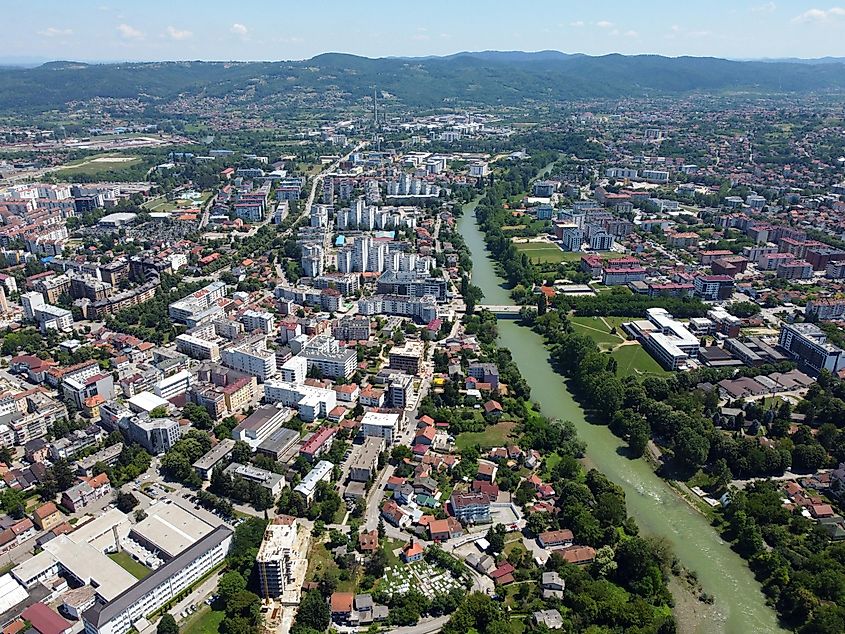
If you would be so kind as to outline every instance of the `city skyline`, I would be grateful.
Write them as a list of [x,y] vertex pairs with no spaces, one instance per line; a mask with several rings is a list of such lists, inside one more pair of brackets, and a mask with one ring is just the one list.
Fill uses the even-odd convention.
[[646,8],[612,0],[588,7],[568,2],[533,1],[528,11],[495,0],[482,9],[434,0],[425,11],[412,11],[380,0],[360,6],[328,0],[316,11],[307,5],[284,3],[269,5],[250,0],[241,3],[237,12],[221,2],[167,4],[158,0],[135,6],[113,6],[100,0],[65,3],[49,0],[6,7],[7,22],[18,26],[8,32],[0,63],[36,63],[51,60],[69,60],[99,62],[186,60],[302,60],[326,52],[341,52],[370,57],[413,57],[447,55],[465,51],[498,50],[550,50],[599,56],[609,53],[708,56],[738,59],[845,57],[841,36],[845,33],[845,7],[828,7],[811,2],[714,1],[705,6],[682,6],[663,0],[650,1]]

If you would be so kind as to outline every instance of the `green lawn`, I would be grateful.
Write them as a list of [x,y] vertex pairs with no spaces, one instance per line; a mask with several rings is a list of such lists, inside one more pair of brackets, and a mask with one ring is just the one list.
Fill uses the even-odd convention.
[[82,175],[89,176],[94,176],[114,170],[118,170],[135,166],[141,162],[141,158],[128,156],[117,154],[103,154],[88,157],[67,164],[58,168],[57,172],[63,177]]
[[125,551],[121,551],[121,552],[109,554],[108,557],[138,579],[142,579],[149,575],[152,571],[148,568],[135,560]]
[[619,335],[611,334],[607,325],[598,317],[571,317],[570,320],[575,331],[581,334],[585,334],[589,336],[603,349],[609,349],[623,342],[624,338]]
[[656,361],[638,344],[618,347],[611,353],[618,363],[617,376],[624,377],[630,375],[636,375],[641,376],[645,374],[650,374],[665,375],[669,373]]
[[225,612],[214,610],[207,606],[203,605],[203,607],[190,617],[185,624],[180,629],[181,634],[216,634],[220,629],[220,625],[225,617]]
[[459,450],[472,446],[478,445],[482,448],[490,448],[505,445],[516,423],[513,421],[504,421],[490,426],[482,432],[466,432],[459,434],[456,438],[456,444]]
[[562,461],[562,457],[555,451],[545,455],[545,468],[542,475],[543,475],[544,479],[548,479],[550,476],[553,469]]
[[520,253],[524,253],[529,257],[532,262],[548,263],[555,264],[566,261],[580,261],[581,253],[575,253],[565,252],[555,245],[541,242],[530,242],[528,243],[515,243],[516,248]]

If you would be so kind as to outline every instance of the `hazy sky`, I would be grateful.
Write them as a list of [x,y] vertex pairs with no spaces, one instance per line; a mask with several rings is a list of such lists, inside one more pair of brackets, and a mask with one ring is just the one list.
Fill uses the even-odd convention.
[[146,0],[142,1],[34,0],[0,0],[0,8],[5,26],[0,59],[129,60],[268,60],[301,59],[332,50],[374,57],[439,55],[468,50],[533,50],[550,49],[591,54],[620,53],[648,53],[739,58],[845,56],[845,0],[841,7],[802,1],[684,0],[578,0],[429,0],[417,3],[398,0],[263,0]]

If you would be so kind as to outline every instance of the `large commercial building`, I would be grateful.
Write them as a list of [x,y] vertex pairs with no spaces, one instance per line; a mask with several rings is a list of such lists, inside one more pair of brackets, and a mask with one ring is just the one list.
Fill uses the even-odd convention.
[[220,526],[159,568],[108,602],[99,602],[82,614],[86,634],[125,634],[138,622],[170,601],[182,591],[194,583],[224,561],[233,533],[228,527]]
[[286,407],[263,406],[258,408],[251,414],[239,423],[232,431],[232,438],[237,441],[244,441],[254,449],[267,439],[278,430],[287,422],[293,418],[294,412]]
[[170,418],[151,418],[147,416],[136,416],[126,421],[126,430],[131,441],[136,442],[153,455],[159,455],[167,452],[179,439],[181,435],[181,429],[177,420]]
[[827,370],[834,374],[845,367],[845,354],[842,349],[828,342],[826,334],[816,325],[809,323],[783,324],[780,334],[778,344],[792,359],[798,363],[801,370],[815,376],[822,370]]
[[677,369],[685,364],[689,359],[697,357],[700,344],[699,339],[689,331],[687,327],[673,318],[664,308],[651,308],[646,311],[647,321],[637,321],[625,324],[625,328],[640,340],[644,348],[664,367],[671,370]]

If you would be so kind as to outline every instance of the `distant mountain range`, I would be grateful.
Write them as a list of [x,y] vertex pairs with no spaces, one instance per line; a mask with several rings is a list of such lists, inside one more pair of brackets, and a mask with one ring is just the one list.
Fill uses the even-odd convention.
[[331,52],[303,61],[259,62],[170,62],[91,64],[59,60],[34,67],[0,68],[0,112],[40,112],[63,108],[67,102],[85,100],[95,97],[139,98],[153,109],[178,97],[215,97],[236,105],[254,103],[283,107],[336,106],[371,95],[374,85],[406,106],[426,108],[475,104],[492,106],[581,99],[740,92],[761,94],[845,91],[845,59],[736,61],[717,58],[607,55],[593,56],[557,52],[486,51],[458,53],[444,57],[406,58],[369,58]]

